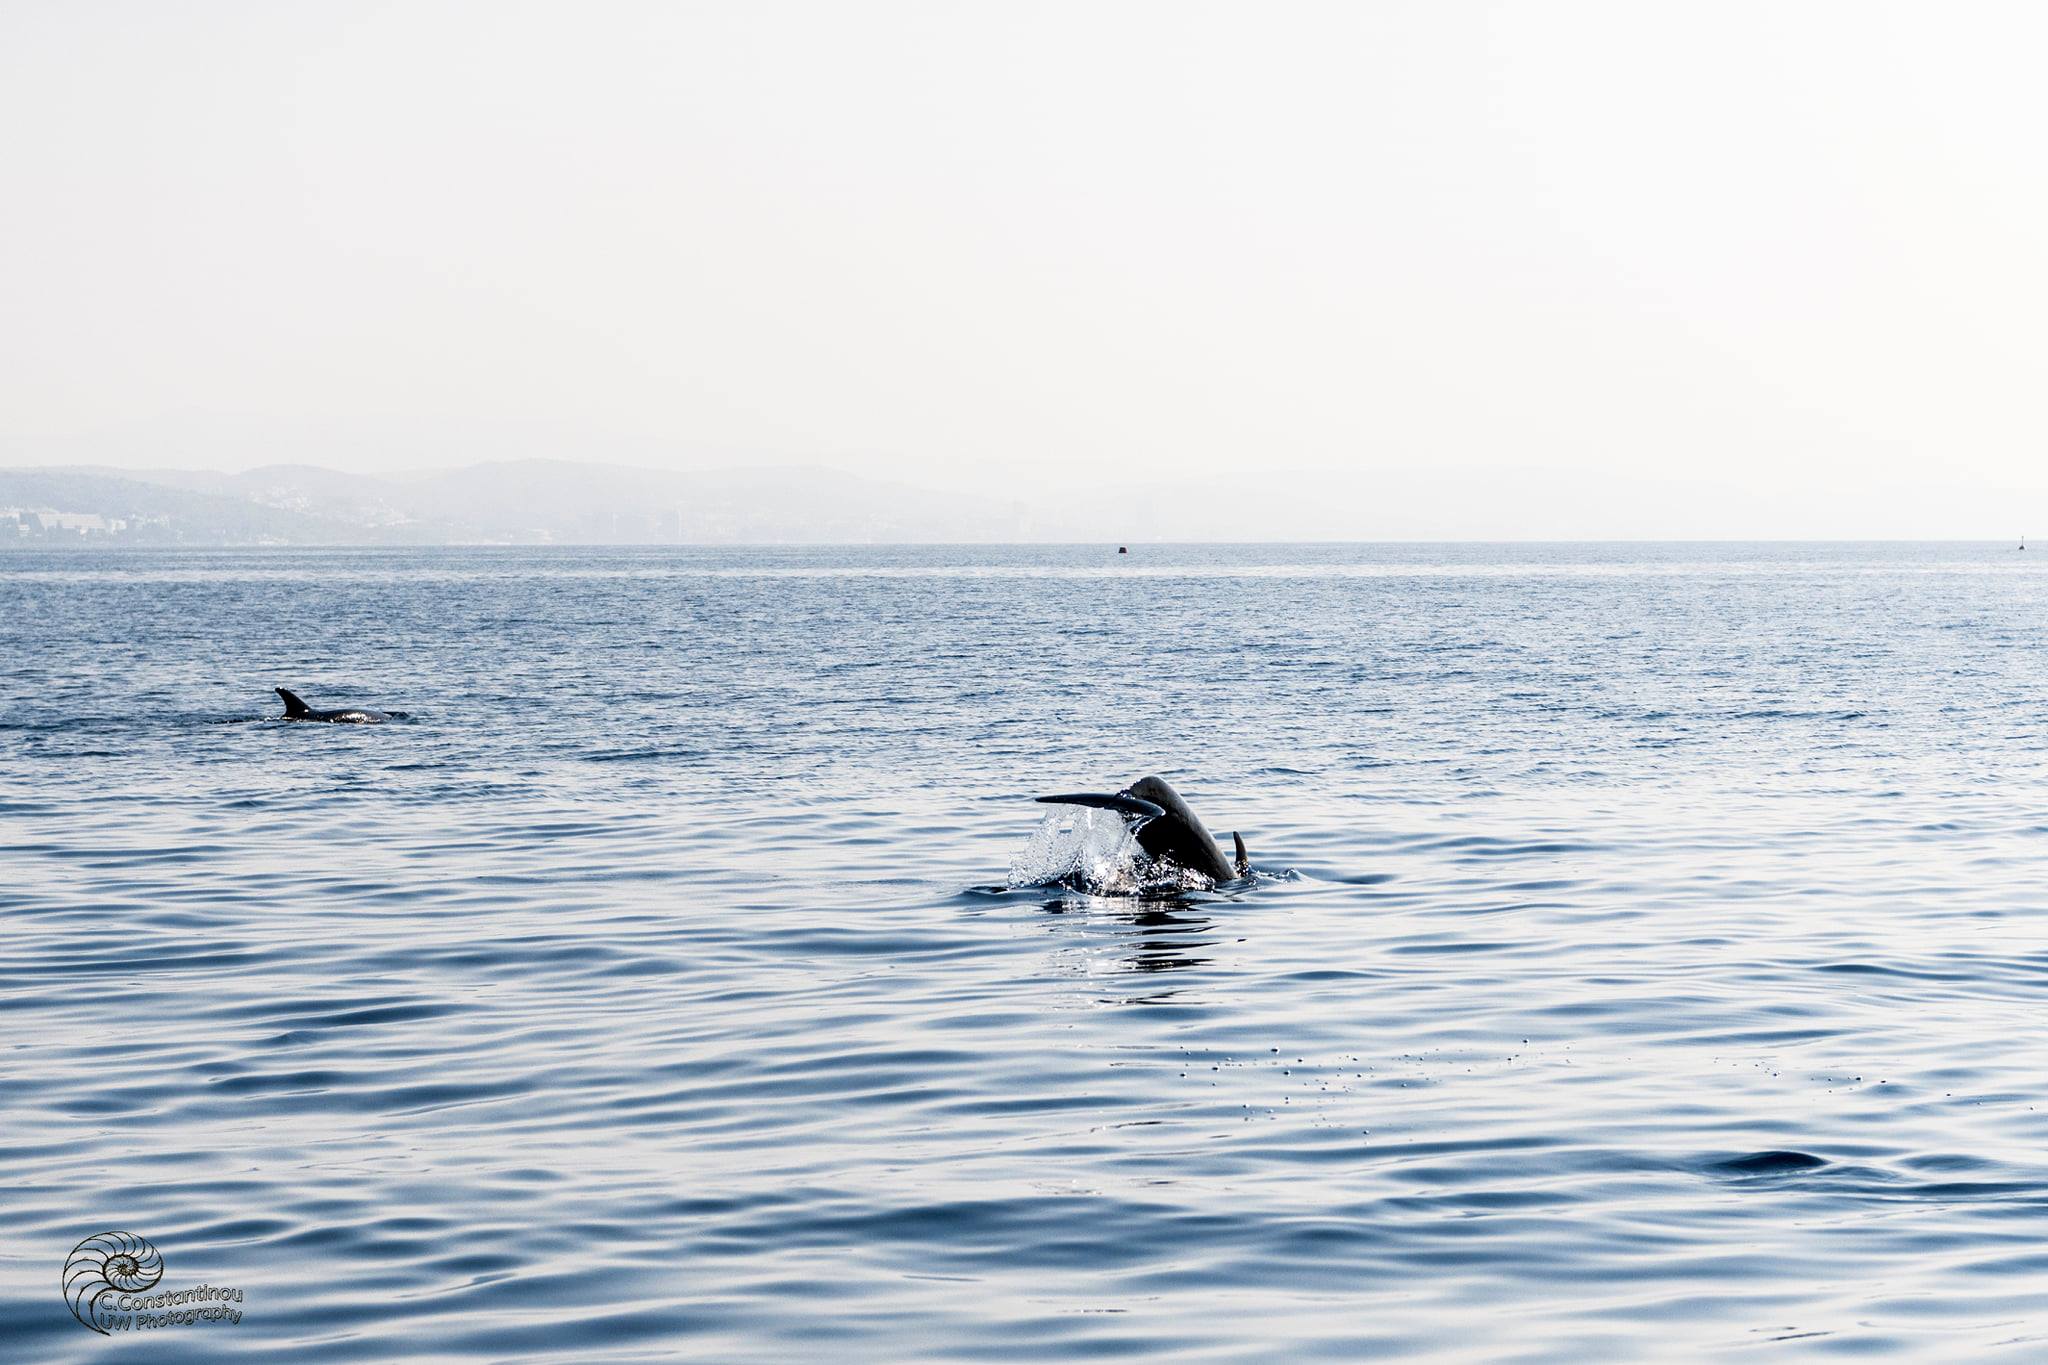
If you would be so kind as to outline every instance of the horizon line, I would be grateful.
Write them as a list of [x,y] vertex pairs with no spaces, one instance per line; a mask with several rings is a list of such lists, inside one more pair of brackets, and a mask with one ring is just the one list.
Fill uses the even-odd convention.
[[1271,540],[999,540],[965,541],[914,540],[894,541],[425,541],[412,543],[385,541],[308,541],[280,544],[245,542],[192,542],[176,544],[148,544],[79,540],[23,542],[0,541],[0,552],[24,553],[119,552],[353,550],[373,551],[472,550],[849,549],[951,549],[1145,547],[1157,548],[1222,547],[1243,548],[1314,546],[1492,546],[1642,545],[1654,546],[1797,545],[2005,545],[2011,540],[1946,536],[1900,537],[1728,537],[1638,537],[1396,538],[1314,538]]

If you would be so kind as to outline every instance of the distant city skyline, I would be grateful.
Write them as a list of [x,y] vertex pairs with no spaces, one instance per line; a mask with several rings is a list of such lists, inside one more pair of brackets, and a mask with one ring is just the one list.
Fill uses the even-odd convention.
[[686,473],[810,466],[971,502],[1061,511],[1126,499],[1130,525],[1174,538],[1996,538],[2048,527],[2048,413],[2033,398],[2048,297],[2048,183],[2036,147],[2048,96],[2033,70],[2048,14],[2020,5],[1239,4],[568,6],[0,5],[0,160],[17,210],[0,220],[0,467],[104,465],[144,472],[303,464],[376,475],[538,457]]

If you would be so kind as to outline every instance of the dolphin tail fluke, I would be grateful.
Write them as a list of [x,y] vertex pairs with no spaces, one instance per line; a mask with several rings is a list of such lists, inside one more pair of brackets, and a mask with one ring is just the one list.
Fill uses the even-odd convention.
[[1240,878],[1246,876],[1249,870],[1248,853],[1240,834],[1233,832],[1235,871]]
[[1118,811],[1124,815],[1136,817],[1142,822],[1158,818],[1166,813],[1164,808],[1152,802],[1124,794],[1105,794],[1080,793],[1035,797],[1039,803],[1072,805]]
[[283,700],[286,708],[286,718],[290,719],[301,718],[307,715],[310,709],[302,699],[288,689],[280,687],[274,689]]

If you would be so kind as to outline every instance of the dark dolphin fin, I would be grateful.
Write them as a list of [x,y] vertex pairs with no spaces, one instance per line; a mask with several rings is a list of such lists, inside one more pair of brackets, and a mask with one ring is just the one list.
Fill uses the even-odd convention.
[[309,714],[310,709],[305,702],[294,693],[281,687],[273,689],[283,699],[286,709],[285,718],[290,719],[302,718]]
[[1123,794],[1084,794],[1045,795],[1034,799],[1041,803],[1071,805],[1112,810],[1147,821],[1161,817],[1166,813],[1164,808],[1153,802]]
[[1240,878],[1248,874],[1249,867],[1247,850],[1240,834],[1233,832],[1235,870]]

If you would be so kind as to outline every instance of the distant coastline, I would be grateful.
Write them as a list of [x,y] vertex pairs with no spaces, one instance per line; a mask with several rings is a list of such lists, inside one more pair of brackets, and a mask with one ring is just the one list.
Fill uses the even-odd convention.
[[1026,506],[945,494],[814,468],[790,467],[684,473],[619,466],[535,460],[478,464],[394,479],[356,475],[316,466],[277,465],[236,473],[43,467],[0,469],[0,546],[205,547],[704,544],[1033,541],[1073,520],[1044,518]]

